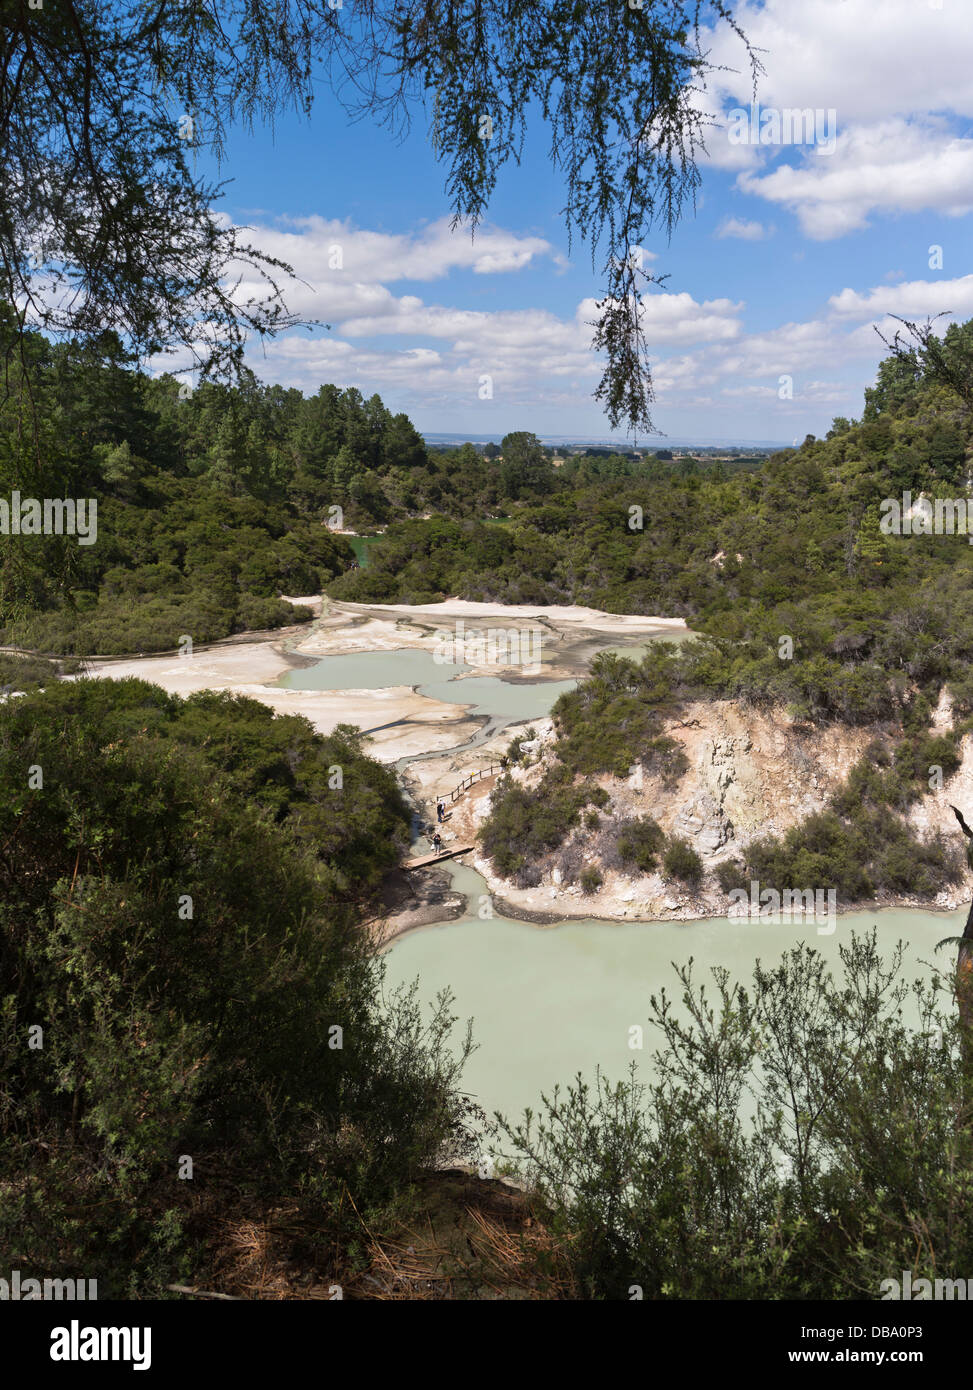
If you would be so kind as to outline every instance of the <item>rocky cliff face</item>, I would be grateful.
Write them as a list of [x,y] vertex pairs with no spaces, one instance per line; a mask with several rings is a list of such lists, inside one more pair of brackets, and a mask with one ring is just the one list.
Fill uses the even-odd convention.
[[812,731],[789,721],[783,713],[758,712],[729,702],[690,704],[679,717],[668,722],[666,733],[681,744],[690,766],[677,788],[667,792],[659,780],[646,781],[642,800],[653,804],[640,808],[633,798],[630,813],[639,814],[649,809],[665,830],[688,838],[705,861],[714,863],[730,855],[755,836],[781,833],[822,807],[860,757],[871,736],[867,731],[838,726]]
[[[736,857],[751,839],[783,832],[824,808],[875,735],[869,730],[838,725],[812,730],[793,723],[783,711],[758,711],[725,701],[689,704],[667,722],[666,733],[681,744],[690,767],[675,785],[666,786],[659,777],[598,778],[612,800],[604,815],[613,819],[650,814],[666,832],[687,839],[704,862],[708,880],[697,894],[657,873],[642,875],[606,865],[599,852],[608,846],[610,833],[575,831],[573,837],[584,853],[586,863],[600,864],[605,882],[597,892],[584,896],[578,886],[566,886],[555,864],[546,868],[540,885],[522,890],[496,876],[482,856],[475,861],[492,889],[510,908],[519,913],[651,920],[726,915],[727,897],[714,882],[712,872],[726,858]],[[949,803],[973,809],[973,738],[963,739],[961,767],[944,787],[913,806],[909,821],[923,833],[956,831]],[[539,736],[532,766],[514,770],[515,777],[535,786],[549,758],[554,736],[550,720],[536,724]],[[489,813],[488,794],[474,795],[466,812],[471,830]],[[950,727],[950,710],[941,703],[933,723],[939,730]],[[963,898],[960,887],[952,894],[942,894],[936,906],[955,907]]]

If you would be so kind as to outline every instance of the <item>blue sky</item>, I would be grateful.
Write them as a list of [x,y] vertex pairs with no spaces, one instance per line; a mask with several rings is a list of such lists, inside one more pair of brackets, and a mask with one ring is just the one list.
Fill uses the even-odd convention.
[[[650,294],[646,326],[655,364],[657,428],[670,438],[791,440],[826,432],[834,415],[858,415],[882,349],[873,326],[893,329],[890,313],[917,318],[950,309],[960,321],[973,315],[970,227],[973,197],[973,23],[960,0],[840,0],[770,0],[738,9],[744,28],[765,55],[759,95],[763,111],[810,107],[822,112],[822,143],[754,146],[731,143],[732,111],[750,102],[747,72],[722,74],[701,100],[713,120],[697,209],[677,227],[670,245],[660,234],[642,243],[654,272],[670,276],[663,291]],[[292,331],[249,359],[259,376],[312,391],[327,380],[377,393],[427,431],[606,435],[608,424],[591,395],[601,371],[585,324],[603,287],[585,246],[569,247],[561,215],[563,189],[546,156],[546,131],[537,124],[520,167],[507,166],[478,237],[449,230],[450,211],[422,112],[402,145],[366,122],[351,123],[324,89],[309,123],[285,118],[274,135],[234,133],[220,174],[231,181],[221,210],[252,229],[253,242],[291,262],[308,285],[293,286],[287,300],[299,313],[332,323],[331,332]],[[742,69],[740,48],[731,40],[714,34],[712,60]],[[493,398],[481,399],[484,374],[491,378]]]

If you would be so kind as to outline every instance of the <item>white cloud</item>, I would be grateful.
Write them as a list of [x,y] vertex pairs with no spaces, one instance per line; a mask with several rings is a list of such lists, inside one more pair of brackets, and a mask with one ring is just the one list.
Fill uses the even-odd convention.
[[833,313],[841,319],[872,319],[884,315],[895,315],[915,320],[947,311],[961,319],[973,315],[973,273],[953,280],[920,280],[876,287],[863,294],[847,287],[827,301]]
[[[515,270],[542,256],[560,262],[548,242],[492,228],[471,245],[468,237],[451,233],[443,220],[411,236],[393,236],[313,217],[286,223],[287,230],[256,228],[252,240],[262,249],[291,263],[300,280],[286,289],[288,307],[308,319],[332,325],[329,334],[291,335],[266,345],[264,365],[255,360],[255,370],[266,376],[268,362],[279,380],[313,389],[324,380],[373,386],[382,392],[421,386],[425,394],[468,392],[485,372],[510,395],[526,399],[548,398],[569,387],[589,396],[602,367],[591,346],[598,305],[592,297],[579,301],[572,316],[561,316],[542,308],[471,309],[452,303],[433,302],[412,293],[396,295],[388,285],[398,280],[441,279],[458,267],[486,276]],[[720,297],[698,303],[688,292],[648,294],[644,303],[644,322],[651,344],[665,348],[731,341],[739,335],[743,303]],[[242,299],[257,287],[246,281],[236,291]],[[372,345],[378,339],[399,340],[394,348]]]
[[[292,265],[297,279],[285,282],[287,307],[300,317],[328,323],[399,316],[401,309],[387,285],[402,280],[434,281],[458,270],[485,276],[520,271],[540,259],[548,259],[559,269],[568,264],[544,238],[517,235],[496,227],[478,229],[475,240],[463,229],[450,230],[450,220],[444,217],[410,234],[390,234],[357,227],[350,222],[312,216],[299,219],[281,219],[276,226],[252,226],[246,236],[258,250]],[[246,266],[236,268],[243,278],[235,294],[241,302],[251,295],[262,296],[266,289]]]
[[[542,309],[475,311],[425,303],[413,296],[387,297],[385,314],[351,319],[335,325],[334,334],[307,339],[292,335],[267,345],[265,355],[277,380],[313,389],[324,380],[372,386],[383,392],[405,387],[422,387],[424,399],[439,391],[465,396],[477,390],[481,374],[488,373],[509,398],[548,401],[559,392],[554,382],[569,380],[588,396],[603,367],[590,348],[596,300],[582,300],[572,319],[562,319]],[[646,330],[652,345],[674,345],[732,341],[740,332],[738,316],[744,305],[723,299],[699,303],[684,293],[651,295],[646,301]],[[413,340],[406,349],[357,347],[355,340],[379,336]],[[415,338],[443,339],[441,351],[413,345]]]
[[717,228],[714,235],[718,238],[733,238],[751,241],[763,240],[767,233],[763,224],[754,220],[743,220],[732,217],[725,217]]
[[297,272],[313,284],[328,282],[340,273],[349,279],[390,283],[405,279],[423,281],[439,279],[458,269],[480,274],[508,273],[524,269],[534,260],[547,257],[562,266],[566,263],[545,238],[519,235],[494,227],[480,227],[472,237],[469,228],[451,229],[451,219],[445,216],[410,234],[393,234],[358,228],[351,221],[313,217],[280,220],[280,225],[254,227],[251,238],[260,249],[293,264]]
[[[835,108],[841,125],[878,121],[919,111],[952,111],[965,116],[973,116],[973,27],[968,6],[960,0],[944,0],[941,9],[934,9],[928,0],[884,0],[878,9],[873,0],[821,0],[803,6],[792,0],[748,0],[734,8],[734,16],[758,53],[766,73],[759,78],[758,95],[763,106]],[[705,37],[711,61],[732,70],[714,74],[710,87],[735,104],[747,105],[751,98],[751,78],[741,44],[724,26]]]
[[869,215],[878,212],[915,212],[930,209],[957,216],[973,210],[973,140],[945,135],[940,122],[920,125],[896,119],[871,126],[854,128],[838,136],[837,148],[831,155],[812,149],[799,166],[781,164],[766,175],[743,172],[737,180],[741,190],[787,207],[797,215],[805,233],[815,239],[830,239],[867,226]]
[[[499,404],[505,413],[575,409],[589,399],[603,365],[591,350],[592,324],[598,315],[595,298],[583,298],[568,317],[540,308],[471,309],[410,294],[396,295],[388,285],[361,274],[410,279],[420,267],[429,279],[442,278],[444,263],[456,264],[460,254],[440,230],[426,229],[417,237],[392,237],[356,229],[352,241],[357,259],[306,287],[300,311],[333,324],[328,334],[290,334],[266,345],[263,360],[252,361],[259,374],[313,391],[323,380],[373,390],[411,412],[456,416],[489,430]],[[743,326],[744,302],[722,297],[699,301],[687,292],[649,294],[644,301],[644,325],[653,354],[653,376],[659,407],[746,409],[749,403],[787,424],[808,409],[834,405],[833,413],[857,413],[863,369],[869,377],[882,350],[869,320],[903,310],[921,312],[927,296],[932,310],[945,306],[934,298],[945,293],[958,311],[973,301],[972,276],[958,280],[886,285],[862,292],[846,288],[832,296],[823,315],[750,333]],[[288,253],[299,274],[310,280],[335,234],[335,225],[307,218],[303,231],[288,232]],[[505,247],[500,263],[510,266],[525,255],[547,254],[498,229],[493,250]],[[795,401],[778,401],[779,377],[786,374],[794,378]],[[726,235],[754,235],[748,224],[729,220],[719,229]],[[484,375],[491,377],[494,401],[482,402],[478,392]],[[438,276],[427,253],[433,243],[441,250]],[[847,385],[833,379],[844,368],[852,375]]]
[[705,34],[710,62],[725,69],[712,74],[698,105],[722,125],[708,134],[706,164],[738,173],[739,189],[794,211],[805,234],[817,240],[834,238],[865,227],[873,214],[932,210],[959,216],[973,209],[973,142],[956,123],[973,115],[973,32],[968,5],[947,0],[938,9],[926,0],[883,0],[879,23],[873,0],[819,0],[813,5],[798,5],[792,0],[746,0],[734,14],[756,50],[765,71],[758,79],[757,97],[762,108],[834,111],[839,135],[837,149],[829,155],[805,146],[765,147],[732,144],[728,138],[727,107],[747,107],[752,98],[751,74],[740,41],[723,26]]
[[[476,431],[504,427],[516,416],[527,429],[546,418],[550,430],[568,413],[586,409],[603,364],[589,349],[594,300],[581,301],[573,319],[561,319],[539,309],[472,313],[434,305],[409,305],[399,324],[402,348],[373,345],[366,337],[343,336],[343,330],[309,339],[293,333],[267,345],[263,362],[252,362],[258,374],[311,391],[326,381],[378,392],[397,409]],[[697,422],[707,410],[710,428],[722,410],[739,431],[770,437],[790,436],[793,428],[822,430],[821,415],[859,414],[862,386],[873,377],[876,363],[885,353],[871,323],[854,321],[872,302],[872,291],[859,296],[860,304],[852,315],[852,290],[833,296],[831,314],[748,334],[738,320],[743,306],[727,300],[697,303],[688,296],[651,296],[656,321],[648,329],[657,402],[656,413],[683,409]],[[431,322],[439,329],[437,347],[415,344],[415,331]],[[781,375],[793,377],[794,400],[781,400],[777,392]],[[493,399],[483,402],[478,392],[484,373],[492,378]],[[748,410],[760,407],[761,429],[746,425]],[[890,337],[895,325],[885,318],[878,326]],[[598,406],[590,405],[594,423],[598,418]]]

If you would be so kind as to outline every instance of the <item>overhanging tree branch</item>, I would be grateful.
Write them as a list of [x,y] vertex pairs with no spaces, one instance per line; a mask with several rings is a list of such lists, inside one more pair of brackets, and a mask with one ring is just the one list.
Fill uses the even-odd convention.
[[[698,97],[711,68],[703,45],[708,31],[727,27],[739,38],[755,77],[760,65],[724,0],[604,0],[582,5],[565,0],[346,0],[341,10],[324,0],[124,0],[107,7],[93,0],[66,0],[32,11],[24,0],[0,0],[0,154],[7,177],[0,195],[0,297],[27,310],[24,323],[71,337],[116,330],[139,360],[165,350],[188,352],[203,374],[234,375],[250,335],[271,336],[300,322],[286,308],[283,288],[291,267],[263,253],[213,212],[224,185],[197,179],[176,128],[181,115],[191,115],[196,143],[221,158],[233,122],[270,124],[289,107],[307,115],[322,77],[352,116],[374,120],[401,136],[432,92],[437,100],[436,147],[455,224],[482,222],[503,166],[521,159],[529,119],[539,118],[549,129],[549,157],[566,182],[565,225],[602,257],[604,288],[592,340],[607,362],[597,393],[614,427],[623,421],[634,431],[651,429],[652,382],[642,296],[644,285],[662,283],[631,264],[630,250],[658,227],[670,235],[700,182],[696,163],[705,126]],[[241,303],[238,264],[251,269],[258,285]]]

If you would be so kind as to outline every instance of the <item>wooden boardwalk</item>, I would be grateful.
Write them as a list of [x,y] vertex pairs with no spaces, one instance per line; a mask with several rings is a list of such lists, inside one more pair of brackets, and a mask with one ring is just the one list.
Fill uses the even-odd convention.
[[465,845],[461,846],[452,846],[444,847],[440,853],[433,853],[418,859],[402,861],[399,867],[404,870],[412,870],[427,866],[441,860],[456,856],[467,852],[472,849],[473,845]]

